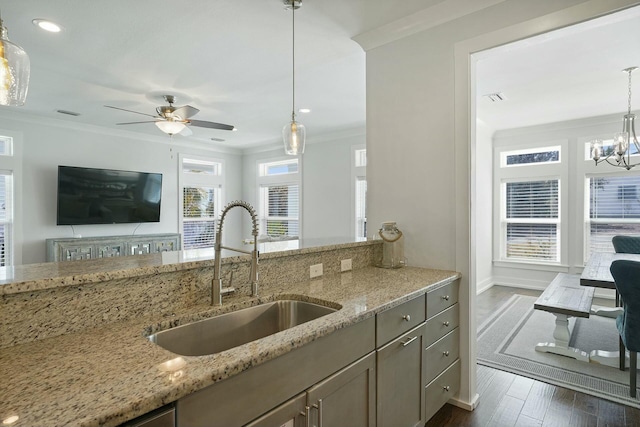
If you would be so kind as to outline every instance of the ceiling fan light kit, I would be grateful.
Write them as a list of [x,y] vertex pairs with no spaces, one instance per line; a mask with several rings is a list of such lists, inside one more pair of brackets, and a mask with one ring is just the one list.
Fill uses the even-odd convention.
[[188,105],[177,107],[173,105],[176,101],[175,95],[164,95],[163,98],[169,105],[160,106],[156,108],[157,115],[153,115],[145,113],[125,109],[118,107],[105,105],[105,107],[124,111],[151,117],[153,120],[135,122],[117,123],[119,125],[125,125],[145,123],[154,123],[163,132],[171,136],[181,133],[186,136],[192,135],[191,130],[187,128],[187,125],[222,130],[235,130],[235,127],[231,125],[200,120],[189,119],[201,110]]
[[603,141],[599,139],[591,141],[591,157],[595,162],[596,165],[605,161],[612,166],[621,167],[629,170],[640,163],[631,163],[631,154],[632,143],[635,148],[634,154],[640,154],[640,144],[638,141],[635,130],[635,114],[631,114],[632,86],[632,74],[638,67],[635,66],[627,68],[621,71],[628,73],[628,105],[627,113],[623,117],[623,127],[622,132],[614,134],[613,145],[603,148]]
[[4,25],[0,14],[0,105],[13,106],[21,106],[25,104],[27,94],[30,75],[30,63],[29,58],[23,48],[9,41],[8,36],[8,32]]
[[179,133],[185,129],[186,125],[182,122],[169,120],[159,121],[155,122],[155,125],[162,131],[167,134],[171,136],[175,134]]
[[289,155],[299,155],[304,153],[305,145],[306,131],[304,125],[296,121],[295,106],[295,10],[301,6],[302,0],[282,0],[287,9],[292,9],[292,107],[291,122],[285,125],[282,132],[284,144],[285,153]]

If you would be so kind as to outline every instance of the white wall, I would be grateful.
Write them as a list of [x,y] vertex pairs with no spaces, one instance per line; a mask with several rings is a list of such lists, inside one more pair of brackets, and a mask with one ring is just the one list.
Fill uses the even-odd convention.
[[492,260],[493,248],[493,217],[499,213],[494,211],[491,197],[486,196],[493,193],[493,131],[482,123],[476,122],[476,172],[475,176],[476,184],[475,190],[485,196],[477,198],[476,209],[476,285],[479,290],[493,285],[493,265]]
[[[470,55],[475,52],[585,20],[624,6],[633,5],[637,1],[531,0],[506,0],[487,8],[448,22],[426,13],[419,16],[430,21],[426,26],[409,20],[379,28],[378,40],[369,46],[363,41],[367,56],[368,219],[373,225],[393,216],[406,235],[405,253],[412,265],[459,270],[462,274],[460,305],[467,318],[461,324],[462,383],[458,404],[469,409],[476,404],[475,381],[475,272],[471,271],[471,256],[478,252],[471,245],[477,231],[470,228],[472,207],[484,194],[471,192],[472,146],[475,136],[475,130]],[[411,24],[422,31],[411,35]],[[458,2],[446,2],[454,10]],[[374,4],[366,4],[365,8],[376,8]]]
[[[351,186],[356,185],[352,182],[351,169],[351,146],[365,144],[364,129],[353,129],[338,135],[319,136],[307,142],[301,164],[302,170],[302,235],[304,239],[320,239],[343,238],[351,236],[353,217],[352,206],[355,202],[352,198]],[[265,160],[283,158],[283,149],[279,145],[269,150],[256,150],[246,152],[243,159],[243,198],[257,207],[258,199],[256,184],[257,162]]]
[[71,226],[56,226],[57,165],[158,172],[163,174],[163,184],[161,208],[161,221],[157,223],[93,225],[74,226],[75,233],[85,237],[94,236],[135,234],[178,233],[178,153],[182,152],[215,157],[224,159],[227,166],[226,197],[240,197],[241,183],[241,156],[237,154],[223,153],[172,144],[168,137],[148,138],[138,137],[130,132],[107,132],[103,129],[86,126],[78,126],[66,121],[46,120],[26,116],[10,111],[3,111],[0,115],[0,131],[22,132],[22,191],[15,196],[21,199],[21,210],[16,212],[16,221],[22,223],[22,236],[15,236],[22,244],[15,247],[21,251],[22,264],[45,262],[45,239],[56,237],[74,237]]
[[[18,110],[8,109],[0,112],[0,134],[18,135],[21,143],[21,168],[22,178],[17,195],[16,222],[22,225],[22,231],[16,238],[17,260],[24,264],[44,262],[46,255],[45,238],[73,237],[74,232],[84,237],[114,235],[167,233],[179,233],[178,191],[179,153],[222,159],[225,165],[224,203],[243,198],[256,206],[256,160],[284,156],[282,146],[262,152],[256,150],[244,154],[239,150],[205,147],[200,144],[190,144],[187,139],[177,137],[172,140],[161,134],[156,137],[124,131],[112,131],[92,126],[78,125],[70,121],[45,119],[23,114]],[[59,165],[158,172],[163,174],[161,221],[157,223],[91,225],[73,226],[56,226],[57,165]],[[308,238],[350,237],[352,220],[351,169],[351,146],[365,143],[364,129],[353,129],[329,136],[313,136],[308,143],[303,160],[303,235]],[[229,213],[225,221],[223,239],[228,246],[241,247],[241,239],[250,237],[250,221],[242,210],[238,209]]]
[[[566,148],[564,161],[569,165],[566,183],[561,183],[562,204],[561,210],[563,225],[568,226],[562,237],[561,243],[562,247],[560,264],[555,266],[543,266],[524,263],[500,261],[494,249],[493,283],[503,285],[540,289],[545,289],[558,272],[564,272],[572,274],[581,274],[584,265],[583,252],[583,224],[584,201],[583,194],[585,172],[613,172],[606,164],[591,170],[586,170],[593,162],[575,161],[584,158],[585,153],[584,144],[593,139],[611,139],[614,133],[621,131],[622,114],[600,117],[596,117],[515,129],[496,131],[493,138],[493,145],[497,148],[511,147],[515,148],[536,145],[555,145],[562,143]],[[494,193],[494,210],[499,202]],[[599,292],[599,296],[611,296],[611,293]],[[494,239],[494,245],[499,244]]]

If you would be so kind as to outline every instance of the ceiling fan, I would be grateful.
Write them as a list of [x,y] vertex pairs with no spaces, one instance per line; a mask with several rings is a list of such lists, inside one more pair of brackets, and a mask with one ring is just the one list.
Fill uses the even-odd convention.
[[164,100],[169,104],[155,108],[157,115],[153,115],[149,114],[125,109],[113,106],[105,105],[105,107],[129,112],[151,117],[155,120],[120,123],[116,125],[124,125],[146,123],[155,123],[159,129],[170,136],[179,133],[185,136],[192,135],[191,130],[187,128],[187,125],[191,125],[205,128],[225,130],[234,130],[235,126],[208,121],[189,119],[201,110],[188,105],[177,107],[173,105],[176,101],[175,95],[163,95]]

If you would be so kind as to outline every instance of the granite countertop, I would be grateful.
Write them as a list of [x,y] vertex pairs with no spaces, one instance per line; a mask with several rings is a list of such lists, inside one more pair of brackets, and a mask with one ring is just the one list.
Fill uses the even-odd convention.
[[[346,327],[433,289],[447,284],[461,276],[456,272],[409,267],[393,270],[369,267],[346,273],[329,275],[309,281],[261,288],[260,299],[243,296],[225,297],[223,308],[214,309],[203,304],[169,318],[142,318],[85,331],[0,349],[0,376],[3,380],[0,390],[0,421],[16,414],[20,419],[12,426],[115,426],[245,370],[265,362],[341,328]],[[284,297],[340,305],[341,309],[334,313],[265,338],[217,354],[205,356],[178,356],[148,341],[145,335],[170,326]]]

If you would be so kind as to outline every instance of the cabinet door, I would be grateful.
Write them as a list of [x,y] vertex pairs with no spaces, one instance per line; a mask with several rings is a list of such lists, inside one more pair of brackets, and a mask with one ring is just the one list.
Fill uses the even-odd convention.
[[378,426],[411,427],[425,424],[423,402],[423,397],[425,381],[424,374],[425,355],[424,351],[425,323],[394,340],[377,351],[377,422]]
[[306,419],[309,415],[306,405],[306,393],[302,393],[274,409],[261,417],[246,425],[246,427],[304,427],[306,423]]
[[375,414],[376,391],[375,364],[375,353],[372,353],[340,371],[309,389],[307,395],[307,403],[311,408],[311,425],[315,427],[339,427],[343,426],[356,427],[375,427],[376,423]]

